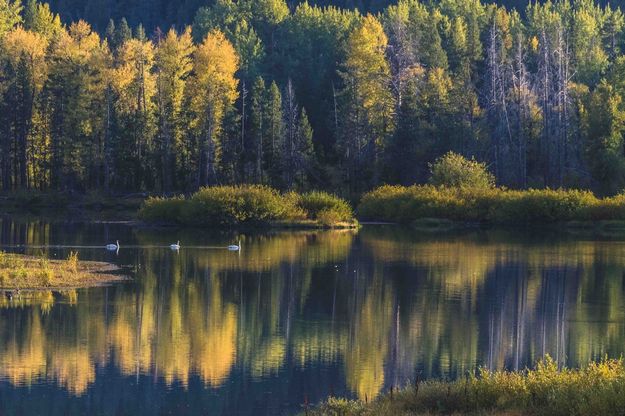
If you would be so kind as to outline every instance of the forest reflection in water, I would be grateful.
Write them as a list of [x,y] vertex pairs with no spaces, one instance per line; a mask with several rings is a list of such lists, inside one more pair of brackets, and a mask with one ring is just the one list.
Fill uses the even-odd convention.
[[[625,351],[625,242],[501,231],[483,231],[444,235],[423,235],[394,227],[366,227],[359,231],[302,231],[241,235],[169,230],[134,229],[123,225],[49,224],[41,221],[22,222],[0,221],[0,240],[4,246],[91,245],[119,238],[123,245],[118,257],[103,250],[79,249],[81,258],[111,261],[131,267],[133,282],[73,292],[24,294],[16,299],[0,298],[0,403],[35,409],[29,401],[38,387],[68,403],[76,401],[86,410],[97,396],[113,409],[131,409],[131,391],[150,398],[152,409],[134,409],[140,414],[180,403],[219,414],[276,414],[275,410],[296,409],[304,400],[317,401],[332,393],[372,399],[384,389],[422,377],[461,377],[479,367],[521,369],[548,353],[561,365],[578,366],[607,355],[617,357]],[[240,253],[214,249],[184,249],[188,246],[224,246],[240,236],[244,250]],[[184,247],[177,254],[164,246],[179,239]],[[66,255],[68,249],[50,249],[44,253],[52,257]],[[125,245],[153,247],[122,249]]]

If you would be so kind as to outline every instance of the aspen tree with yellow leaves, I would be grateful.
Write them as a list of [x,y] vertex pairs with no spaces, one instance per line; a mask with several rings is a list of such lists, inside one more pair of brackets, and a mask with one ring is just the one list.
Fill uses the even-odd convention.
[[393,100],[390,87],[391,81],[390,68],[385,56],[388,40],[381,24],[373,15],[367,15],[348,37],[346,47],[346,54],[341,73],[345,87],[342,94],[344,102],[341,115],[342,130],[340,140],[340,147],[346,162],[345,171],[345,179],[350,189],[357,190],[379,181],[379,159],[393,126]]
[[163,37],[158,39],[155,54],[156,91],[155,95],[157,122],[157,148],[160,155],[160,173],[163,191],[171,191],[174,186],[181,187],[181,183],[176,181],[188,158],[188,152],[184,144],[184,125],[182,116],[185,81],[192,69],[193,65],[192,56],[194,49],[191,33],[191,29],[187,27],[180,35],[172,29]]
[[187,96],[190,112],[190,126],[193,132],[196,145],[194,150],[197,169],[197,185],[201,186],[216,183],[218,179],[218,167],[220,152],[220,134],[223,129],[222,123],[226,112],[234,103],[238,95],[238,82],[235,76],[239,63],[239,59],[231,43],[227,40],[222,32],[216,30],[208,34],[202,43],[198,45],[193,58],[193,72],[187,84]]

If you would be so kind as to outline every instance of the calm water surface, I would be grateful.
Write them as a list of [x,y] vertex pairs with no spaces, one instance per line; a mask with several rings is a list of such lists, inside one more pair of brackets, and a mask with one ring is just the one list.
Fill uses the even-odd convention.
[[[106,260],[128,268],[133,281],[109,287],[62,293],[23,294],[12,300],[0,296],[0,415],[278,415],[296,413],[305,401],[315,403],[331,394],[371,399],[387,388],[422,378],[461,378],[478,367],[515,369],[529,366],[547,353],[564,366],[578,366],[607,355],[617,357],[625,352],[625,241],[544,234],[496,231],[443,235],[424,235],[394,227],[367,226],[360,231],[286,232],[240,235],[194,230],[134,229],[124,225],[54,223],[0,219],[0,243],[5,251],[41,253],[39,246],[73,246],[82,259]],[[118,239],[122,247],[118,254],[81,246],[102,246]],[[50,257],[67,257],[70,248],[53,247],[42,250]],[[244,248],[240,254],[222,248],[240,239]],[[183,247],[178,254],[166,247],[179,239]]]

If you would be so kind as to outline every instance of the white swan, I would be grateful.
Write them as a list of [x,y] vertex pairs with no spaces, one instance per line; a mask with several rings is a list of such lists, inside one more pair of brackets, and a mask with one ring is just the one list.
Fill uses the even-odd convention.
[[108,244],[106,245],[106,249],[110,251],[115,251],[119,250],[120,244],[119,246],[119,242],[117,239],[116,244]]
[[238,245],[230,245],[226,248],[231,251],[240,251],[241,247],[241,243],[239,239]]
[[180,243],[178,240],[177,243],[174,243],[170,245],[170,249],[176,251],[180,249]]

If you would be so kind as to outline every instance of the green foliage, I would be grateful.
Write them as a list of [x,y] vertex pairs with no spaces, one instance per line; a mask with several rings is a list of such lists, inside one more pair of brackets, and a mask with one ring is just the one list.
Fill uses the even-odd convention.
[[298,205],[307,213],[307,217],[316,220],[318,220],[325,224],[331,224],[343,221],[351,221],[353,218],[353,212],[351,206],[343,199],[329,193],[318,191],[313,191],[304,194],[299,198]]
[[22,18],[20,14],[22,10],[22,4],[20,0],[0,0],[0,37],[17,25],[22,22]]
[[452,382],[430,381],[419,384],[418,389],[412,386],[393,394],[388,394],[370,403],[331,398],[316,409],[306,412],[312,416],[338,415],[348,416],[359,415],[378,415],[451,414],[522,414],[564,416],[573,415],[607,416],[614,414],[614,409],[622,408],[625,404],[625,364],[622,359],[616,360],[605,359],[597,363],[593,363],[579,370],[560,369],[549,356],[538,363],[535,369],[517,372],[492,372],[482,369],[477,376],[472,376]]
[[239,224],[261,224],[281,219],[288,219],[292,207],[284,204],[284,200],[278,192],[268,187],[257,185],[244,185],[235,187],[225,186],[206,187],[195,193],[183,207],[180,218],[180,222],[186,225],[196,225],[203,226],[214,225],[229,226]]
[[451,152],[448,153],[436,160],[431,166],[431,177],[429,182],[433,185],[438,186],[442,186],[479,189],[492,188],[495,183],[495,177],[488,171],[485,163],[480,163],[472,159],[468,160],[461,155]]
[[[425,183],[430,161],[445,154],[434,168],[433,185],[489,187],[494,181],[481,165],[450,154],[475,155],[489,167],[499,184],[512,187],[583,187],[610,196],[625,188],[625,59],[622,55],[625,21],[622,11],[594,0],[531,2],[522,14],[518,1],[429,1],[407,0],[369,2],[338,0],[329,3],[276,0],[191,0],[175,6],[168,0],[152,8],[152,0],[114,2],[107,10],[126,10],[113,21],[97,0],[43,3],[36,1],[0,0],[0,186],[4,192],[23,189],[119,192],[190,192],[211,184],[264,183],[282,190],[336,189],[356,195],[382,183]],[[71,16],[86,21],[62,22],[60,16]],[[193,28],[184,27],[195,13]],[[153,31],[173,26],[182,30]]]
[[326,226],[353,219],[352,211],[347,202],[335,196],[320,192],[313,192],[302,195],[291,192],[283,194],[272,188],[261,185],[242,185],[240,186],[216,186],[203,188],[188,199],[180,197],[170,198],[151,198],[146,201],[139,212],[139,218],[150,223],[165,222],[197,226],[265,225],[275,221],[317,220]]
[[485,188],[479,189],[438,187],[430,185],[409,187],[395,186],[383,186],[364,195],[358,207],[358,214],[361,219],[408,223],[424,218],[440,218],[458,221],[481,222],[497,224],[532,224],[555,223],[571,221],[594,221],[625,220],[625,196],[621,195],[600,199],[589,191],[553,189],[518,191],[501,188]]
[[[585,151],[589,167],[594,177],[600,184],[600,189],[605,192],[613,193],[625,187],[625,160],[623,156],[623,135],[625,131],[625,112],[622,107],[622,98],[606,80],[602,81],[588,98],[584,115]],[[615,71],[625,71],[625,59],[619,58],[616,64]]]
[[181,212],[183,207],[186,203],[184,197],[175,197],[169,198],[153,197],[146,200],[138,212],[138,217],[147,222],[153,223],[166,222],[178,222],[180,218]]

